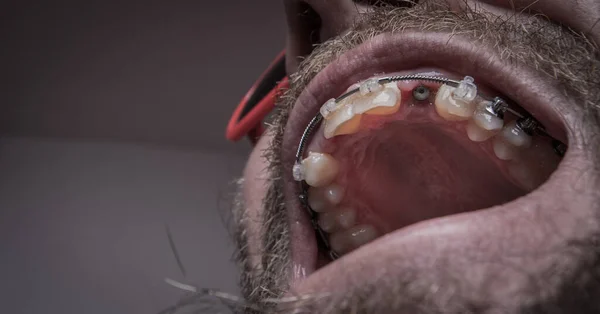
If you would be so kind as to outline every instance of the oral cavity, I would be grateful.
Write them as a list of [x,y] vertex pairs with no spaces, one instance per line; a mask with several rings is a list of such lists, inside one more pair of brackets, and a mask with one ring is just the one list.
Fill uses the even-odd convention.
[[508,202],[533,190],[543,183],[557,167],[561,157],[554,154],[550,139],[534,135],[517,122],[518,117],[509,112],[499,116],[490,110],[492,102],[478,94],[477,87],[468,76],[456,87],[421,81],[404,81],[379,84],[377,79],[369,79],[359,85],[359,91],[338,102],[331,100],[325,103],[320,111],[323,121],[319,129],[315,132],[304,159],[294,167],[294,178],[304,180],[308,186],[308,204],[317,214],[318,225],[327,235],[330,248],[339,254],[345,254],[384,234],[416,222],[446,215],[486,208]]

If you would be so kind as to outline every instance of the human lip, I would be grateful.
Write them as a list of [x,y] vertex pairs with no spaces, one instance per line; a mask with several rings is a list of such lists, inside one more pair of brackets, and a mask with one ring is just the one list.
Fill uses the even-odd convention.
[[[491,49],[483,45],[476,45],[460,36],[438,33],[415,33],[382,34],[344,54],[318,74],[301,94],[297,100],[286,126],[283,143],[283,165],[287,170],[292,168],[299,138],[308,123],[326,100],[342,93],[351,84],[381,72],[387,73],[424,67],[431,68],[440,68],[450,72],[467,74],[475,77],[477,81],[494,89],[518,103],[546,127],[547,132],[557,138],[564,141],[561,130],[567,118],[560,114],[570,101],[560,93],[554,81],[542,74],[520,65],[501,58]],[[315,270],[318,251],[315,236],[309,220],[297,199],[298,192],[296,183],[291,177],[291,171],[285,171],[285,192],[292,233],[292,257],[296,268],[303,268],[307,275]]]

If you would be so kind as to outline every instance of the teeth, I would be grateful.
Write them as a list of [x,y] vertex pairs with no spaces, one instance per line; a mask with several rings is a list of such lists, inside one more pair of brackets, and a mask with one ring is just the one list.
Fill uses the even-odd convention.
[[345,193],[345,189],[341,186],[337,184],[332,184],[322,188],[313,188],[309,189],[308,194],[308,202],[310,206],[314,211],[318,212],[322,212],[327,210],[333,206],[337,205],[341,202],[343,198]]
[[489,131],[500,131],[504,125],[504,121],[486,110],[486,107],[490,106],[492,102],[486,101],[479,104],[479,105],[475,111],[472,119],[481,129]]
[[323,213],[319,215],[319,225],[323,231],[330,233],[337,230],[343,230],[351,228],[355,224],[356,218],[356,211],[349,209],[351,210],[339,210],[339,211]]
[[435,107],[438,114],[443,118],[450,121],[462,121],[470,119],[473,115],[474,109],[474,105],[472,101],[466,101],[462,98],[454,96],[453,92],[457,89],[447,85],[441,85],[437,93],[435,101]]
[[354,114],[360,114],[364,113],[372,115],[389,115],[398,111],[400,103],[400,94],[398,88],[388,87],[381,91],[368,96],[357,98],[349,104],[354,107]]
[[526,190],[531,191],[539,186],[538,179],[532,172],[532,169],[524,164],[519,162],[511,162],[508,166],[508,171],[510,176],[519,184]]
[[383,85],[379,83],[379,81],[380,80],[372,78],[374,79],[368,79],[362,83],[359,87],[359,91],[360,95],[365,96],[369,94],[378,92],[384,89]]
[[513,121],[506,125],[503,129],[501,134],[504,139],[509,143],[517,147],[527,148],[531,146],[532,138],[527,133],[517,126],[516,121]]
[[470,120],[466,128],[467,134],[470,140],[476,142],[482,142],[487,140],[496,134],[497,132],[493,131],[489,131],[482,128],[478,125],[477,125],[475,121],[471,120]]
[[511,160],[517,157],[518,152],[518,148],[508,143],[500,136],[495,136],[493,143],[493,149],[495,154],[499,159],[507,161],[507,160]]
[[332,182],[339,172],[339,164],[335,158],[328,154],[324,153],[309,152],[308,157],[301,161],[304,172],[304,179],[309,186],[316,187],[322,187]]
[[349,229],[338,232],[332,234],[330,238],[330,245],[333,250],[338,253],[341,254],[348,252],[354,249],[375,239],[378,234],[374,227],[370,225],[359,225]]
[[320,108],[320,112],[324,119],[329,119],[330,115],[337,109],[338,105],[335,100],[334,98],[333,98],[329,100]]
[[372,91],[363,96],[357,95],[346,99],[337,105],[328,101],[321,109],[321,114],[325,117],[324,126],[324,136],[328,139],[340,135],[356,133],[359,129],[362,114],[377,115],[391,115],[399,110],[401,99],[400,92],[396,85],[386,83],[385,87],[381,84],[382,89],[378,90],[371,88]]
[[310,188],[308,192],[308,203],[311,209],[316,212],[322,212],[326,210],[330,207],[326,199],[322,189],[318,188]]
[[474,77],[466,76],[460,83],[458,87],[453,90],[452,95],[455,98],[463,101],[469,103],[475,99],[477,95],[477,87],[474,83]]
[[345,188],[337,184],[332,184],[324,188],[324,193],[325,197],[331,204],[335,205],[339,204],[342,200],[345,194]]
[[355,115],[352,106],[345,105],[334,112],[330,114],[329,118],[324,121],[324,136],[327,140],[335,136],[347,134],[352,134],[357,132],[360,125],[361,115]]

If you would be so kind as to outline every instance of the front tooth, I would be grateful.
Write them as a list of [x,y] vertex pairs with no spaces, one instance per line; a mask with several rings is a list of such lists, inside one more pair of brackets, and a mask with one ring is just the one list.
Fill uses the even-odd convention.
[[355,98],[350,104],[354,108],[353,111],[356,114],[360,114],[365,113],[371,115],[389,115],[395,113],[399,110],[401,97],[398,87],[388,87],[377,93],[373,93],[367,96]]
[[335,136],[347,134],[352,134],[357,132],[360,125],[361,115],[356,115],[353,111],[353,106],[345,105],[333,112],[328,115],[328,119],[324,120],[324,136],[327,140]]
[[320,112],[324,119],[329,119],[330,115],[336,110],[339,105],[334,98],[333,98],[329,100],[320,108]]
[[435,107],[438,114],[443,118],[450,121],[462,121],[470,119],[473,115],[474,109],[474,101],[465,101],[465,100],[454,96],[453,93],[456,88],[443,84],[438,90],[435,100]]
[[362,114],[377,115],[389,115],[399,111],[401,97],[399,89],[394,85],[387,85],[382,90],[369,93],[363,96],[359,94],[355,94],[337,104],[332,100],[328,101],[321,109],[321,113],[325,117],[324,126],[324,136],[328,139],[340,135],[356,133],[359,129]]
[[504,139],[509,143],[517,147],[527,148],[531,146],[532,138],[531,136],[527,134],[524,130],[517,126],[516,121],[513,121],[506,125],[503,129],[501,134]]
[[368,79],[359,85],[359,94],[363,96],[365,96],[369,94],[374,93],[381,91],[384,87],[383,84],[379,83],[379,79],[371,78],[373,79]]
[[375,239],[378,234],[374,227],[370,225],[359,225],[349,229],[338,232],[332,234],[330,238],[330,245],[333,250],[338,253],[342,254],[350,251]]
[[495,136],[493,143],[493,149],[495,154],[499,159],[507,161],[507,160],[511,160],[516,158],[518,153],[517,147],[508,143],[500,136]]
[[339,164],[335,158],[328,154],[324,153],[309,152],[308,157],[301,161],[304,169],[304,179],[309,186],[316,187],[324,186],[332,182],[339,172]]
[[470,120],[466,128],[467,134],[470,140],[476,142],[482,142],[487,140],[496,134],[498,132],[490,131],[486,130],[477,125],[473,120]]

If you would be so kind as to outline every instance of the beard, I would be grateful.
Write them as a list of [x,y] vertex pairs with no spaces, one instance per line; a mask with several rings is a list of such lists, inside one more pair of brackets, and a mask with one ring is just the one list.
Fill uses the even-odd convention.
[[[259,237],[260,252],[251,252],[248,234],[249,220],[242,197],[238,196],[234,201],[232,221],[238,250],[236,258],[241,270],[241,286],[244,297],[244,302],[233,302],[237,310],[250,312],[308,312],[331,313],[361,312],[454,313],[481,312],[494,309],[502,311],[502,305],[481,305],[471,293],[455,285],[456,289],[444,296],[428,297],[425,278],[412,278],[409,274],[401,278],[391,278],[385,282],[345,287],[343,292],[324,295],[290,296],[291,280],[295,271],[292,261],[289,220],[282,188],[284,172],[282,157],[282,145],[284,130],[290,111],[300,94],[315,76],[340,55],[382,33],[400,33],[414,30],[445,33],[463,36],[496,50],[501,58],[516,63],[526,64],[554,80],[558,89],[581,106],[580,110],[585,112],[581,130],[591,140],[590,147],[598,147],[599,140],[597,134],[600,118],[600,60],[597,48],[582,35],[538,17],[508,16],[496,16],[472,9],[467,9],[459,13],[451,11],[443,2],[430,2],[409,8],[379,7],[360,15],[354,26],[346,33],[321,44],[300,64],[298,71],[290,76],[290,88],[281,95],[270,128],[271,141],[264,155],[268,165],[268,188],[262,203]],[[587,282],[597,280],[597,260],[583,260],[576,275],[557,272],[550,276],[566,276],[557,280],[572,283],[559,288],[555,295],[529,300],[522,310],[534,312],[560,311],[577,302],[580,309],[594,302],[586,299],[585,293],[592,289]],[[452,282],[453,274],[432,272],[437,279]],[[598,250],[594,244],[573,244],[579,249]],[[590,151],[593,160],[600,160],[599,152]]]

